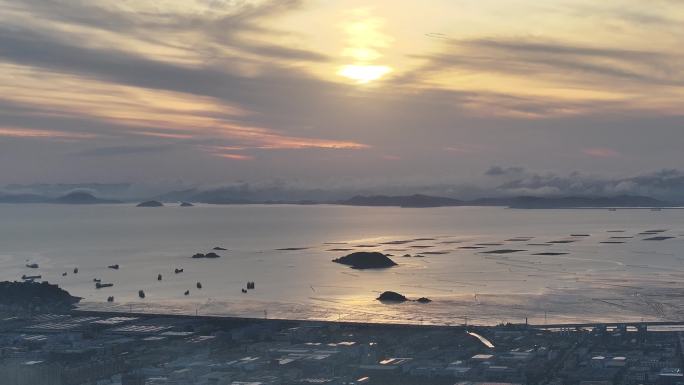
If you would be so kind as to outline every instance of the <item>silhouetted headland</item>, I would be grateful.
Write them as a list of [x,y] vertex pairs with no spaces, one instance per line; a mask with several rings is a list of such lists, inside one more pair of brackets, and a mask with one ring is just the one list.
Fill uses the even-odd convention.
[[73,296],[56,285],[45,282],[40,283],[31,281],[21,282],[13,282],[5,281],[0,283],[0,307],[25,308],[39,308],[45,311],[61,311],[71,309],[82,298]]

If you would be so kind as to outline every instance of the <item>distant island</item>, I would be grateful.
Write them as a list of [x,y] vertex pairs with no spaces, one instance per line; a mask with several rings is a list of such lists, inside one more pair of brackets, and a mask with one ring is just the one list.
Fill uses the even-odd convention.
[[90,193],[81,191],[76,191],[67,194],[58,198],[54,200],[54,203],[71,204],[99,204],[118,203],[122,203],[116,200],[102,199],[97,197]]
[[348,255],[333,260],[333,262],[350,266],[355,269],[366,269],[389,268],[397,265],[396,263],[384,254],[377,252],[355,252]]
[[149,201],[145,201],[140,203],[135,206],[137,207],[162,207],[165,205],[164,204],[158,201],[151,200]]
[[[417,208],[475,206],[496,206],[520,209],[604,208],[647,208],[654,209],[682,207],[684,204],[677,202],[669,202],[646,196],[632,195],[600,196],[551,196],[547,197],[535,196],[488,197],[466,200],[449,197],[420,194],[406,195],[357,195],[347,199],[339,200],[312,199],[306,200],[271,199],[259,194],[253,195],[248,192],[221,189],[202,191],[193,189],[168,193],[152,197],[141,197],[142,202],[137,204],[138,207],[161,207],[165,204],[177,204],[181,207],[191,207],[198,203],[221,205],[225,204],[242,205],[256,204],[263,205],[279,204],[302,205],[330,204],[352,206]],[[122,201],[98,197],[89,191],[78,190],[56,197],[47,196],[30,193],[4,193],[0,191],[0,203],[19,204],[44,203],[59,204],[89,204],[122,203]],[[135,202],[135,200],[128,198],[127,202]]]

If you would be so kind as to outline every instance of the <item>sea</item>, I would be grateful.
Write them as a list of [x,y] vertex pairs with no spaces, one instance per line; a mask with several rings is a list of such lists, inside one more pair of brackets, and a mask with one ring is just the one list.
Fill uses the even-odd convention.
[[[454,207],[430,208],[366,207],[327,205],[199,205],[184,208],[174,204],[156,208],[139,208],[132,204],[93,205],[0,204],[0,280],[21,280],[22,275],[41,275],[39,280],[54,283],[82,299],[79,308],[89,310],[338,321],[455,325],[459,324],[544,323],[681,320],[684,314],[684,210],[619,209],[614,211],[595,209],[527,210],[498,207]],[[399,265],[390,269],[356,270],[331,260],[358,251],[378,251],[386,254]],[[433,302],[383,303],[375,299],[384,291],[395,291],[412,300],[425,296]],[[220,259],[192,259],[193,254],[215,251]],[[94,279],[114,286],[96,289]],[[255,282],[254,289],[244,290],[248,282]],[[138,298],[139,289],[145,291],[145,299]]]

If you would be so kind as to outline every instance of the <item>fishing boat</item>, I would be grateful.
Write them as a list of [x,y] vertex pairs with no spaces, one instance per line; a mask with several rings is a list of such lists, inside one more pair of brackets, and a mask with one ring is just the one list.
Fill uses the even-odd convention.
[[21,279],[22,278],[24,280],[29,280],[40,279],[43,277],[40,275],[31,275],[33,276],[27,275],[22,275]]

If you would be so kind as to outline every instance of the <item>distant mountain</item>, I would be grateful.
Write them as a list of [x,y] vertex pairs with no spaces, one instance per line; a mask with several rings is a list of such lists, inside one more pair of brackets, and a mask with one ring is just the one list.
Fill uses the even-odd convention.
[[89,191],[96,195],[114,197],[121,197],[129,195],[133,185],[129,183],[75,183],[71,184],[65,183],[50,184],[46,183],[37,183],[33,184],[11,184],[4,186],[4,190],[12,194],[19,194],[28,193],[50,197],[58,197],[74,191]]
[[92,194],[87,192],[79,191],[75,191],[60,197],[53,200],[53,203],[70,204],[97,204],[116,203],[120,203],[120,201],[112,200],[97,198]]
[[76,191],[56,198],[35,194],[0,194],[0,203],[11,203],[15,204],[30,203],[46,203],[69,204],[94,204],[117,203],[120,201],[98,198],[90,193],[81,191]]
[[572,208],[635,207],[673,207],[675,204],[648,197],[623,195],[611,197],[539,197],[527,196],[496,198],[487,198],[465,201],[452,198],[421,195],[399,196],[389,196],[378,195],[374,196],[355,196],[338,204],[358,206],[384,206],[407,207],[435,207],[458,206],[504,206],[512,208],[531,209]]
[[363,206],[386,206],[411,207],[419,208],[420,207],[433,207],[456,206],[461,206],[465,204],[464,201],[452,198],[431,196],[418,194],[407,196],[386,196],[382,195],[370,196],[355,196],[348,200],[337,202],[344,205]]

